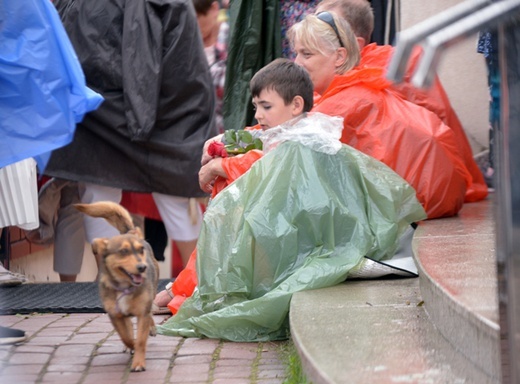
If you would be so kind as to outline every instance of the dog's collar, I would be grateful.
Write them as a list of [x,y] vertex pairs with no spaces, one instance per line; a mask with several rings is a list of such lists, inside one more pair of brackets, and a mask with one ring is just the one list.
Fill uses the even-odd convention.
[[132,286],[127,288],[121,288],[114,285],[113,284],[113,288],[118,291],[123,293],[116,299],[116,311],[120,313],[121,313],[121,310],[119,305],[119,301],[124,297],[131,294],[135,291],[137,287],[136,286]]

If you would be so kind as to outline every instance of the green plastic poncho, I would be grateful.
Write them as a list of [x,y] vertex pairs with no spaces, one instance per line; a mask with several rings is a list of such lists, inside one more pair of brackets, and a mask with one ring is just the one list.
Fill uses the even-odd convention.
[[366,256],[376,260],[388,259],[394,255],[400,237],[412,223],[426,218],[426,214],[416,198],[414,189],[386,165],[340,142],[342,119],[316,113],[265,132],[263,138],[265,155],[252,166],[250,170],[218,194],[210,203],[206,212],[198,244],[197,268],[198,286],[192,296],[184,302],[178,313],[158,328],[159,334],[216,338],[236,341],[261,341],[287,339],[289,335],[288,314],[291,297],[294,292],[331,286],[344,281],[349,271]]

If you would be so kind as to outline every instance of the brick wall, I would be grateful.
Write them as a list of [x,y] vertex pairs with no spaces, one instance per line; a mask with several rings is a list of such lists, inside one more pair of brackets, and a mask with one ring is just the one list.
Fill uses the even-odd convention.
[[[28,241],[23,230],[17,227],[11,226],[13,227],[3,228],[4,231],[9,230],[8,246],[7,253],[7,257],[11,260],[26,256],[35,252],[48,248],[48,246],[44,246],[35,244]],[[9,260],[4,260],[4,265],[8,266]]]

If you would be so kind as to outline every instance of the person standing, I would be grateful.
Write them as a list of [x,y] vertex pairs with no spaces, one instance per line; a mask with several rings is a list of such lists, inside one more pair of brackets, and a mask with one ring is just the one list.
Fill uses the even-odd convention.
[[[84,121],[78,125],[73,143],[53,153],[46,171],[46,175],[79,182],[80,198],[84,204],[104,200],[120,202],[122,190],[152,193],[168,232],[178,239],[178,245],[195,246],[199,231],[201,219],[194,225],[189,220],[189,198],[206,196],[198,187],[198,173],[203,144],[209,138],[216,134],[214,111],[215,100],[211,77],[201,41],[194,9],[190,1],[164,0],[160,6],[154,1],[106,0],[55,0],[55,5],[84,70],[87,83],[91,88],[103,95],[105,101],[99,109],[85,116]],[[100,236],[112,236],[116,231],[103,220],[85,218],[86,237],[89,242]]]
[[[85,113],[96,109],[104,99],[86,86],[82,70],[55,9],[49,1],[20,0],[2,3],[1,11],[0,42],[0,113],[0,197],[0,236],[13,225],[28,231],[39,227],[37,192],[37,166],[40,171],[45,170],[50,152],[70,142],[74,134],[76,123],[82,120]],[[14,344],[25,341],[28,335],[23,330],[0,326],[0,345]],[[20,274],[11,272],[0,263],[0,287],[21,285],[27,278]],[[9,244],[1,244],[2,253],[8,254]]]
[[[217,129],[220,134],[224,131],[223,117],[222,113],[226,67],[227,51],[227,40],[229,28],[227,21],[221,17],[223,9],[217,0],[193,0],[199,28],[215,91],[216,98],[215,107],[215,116]],[[168,243],[168,233],[151,195],[139,193],[124,192],[122,203],[130,212],[144,216],[144,227],[146,239],[150,244],[158,261],[165,261],[164,253]],[[179,259],[175,249],[172,253],[172,277],[175,277],[179,262],[185,268],[193,248],[190,246],[179,249]],[[205,205],[207,201],[197,201],[193,199],[191,203],[192,212],[196,210],[199,204]],[[177,245],[176,237],[173,237],[175,245]]]
[[216,0],[193,0],[199,26],[206,56],[212,77],[216,95],[216,114],[217,128],[220,134],[224,131],[224,121],[222,112],[223,104],[225,80],[227,57],[227,44],[229,29],[229,25],[227,21],[220,18],[221,12],[220,3]]

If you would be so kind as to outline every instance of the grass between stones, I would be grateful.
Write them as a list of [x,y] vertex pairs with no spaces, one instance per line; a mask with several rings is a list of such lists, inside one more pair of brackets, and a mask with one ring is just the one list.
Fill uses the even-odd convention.
[[283,383],[284,384],[312,384],[312,382],[308,380],[304,372],[302,367],[301,360],[293,343],[291,340],[287,341],[287,342],[280,344],[279,351],[282,360],[286,366],[286,372],[287,376]]

